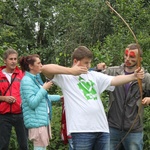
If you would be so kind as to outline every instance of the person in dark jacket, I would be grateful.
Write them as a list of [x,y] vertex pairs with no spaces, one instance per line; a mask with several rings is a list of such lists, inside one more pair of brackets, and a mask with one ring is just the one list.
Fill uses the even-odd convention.
[[19,150],[28,150],[27,135],[27,131],[24,125],[23,117],[22,113],[21,104],[22,102],[20,94],[20,84],[22,77],[23,79],[24,74],[17,66],[17,62],[18,54],[14,49],[10,48],[4,52],[3,61],[4,59],[5,66],[0,67],[0,150],[8,150],[12,127],[14,127],[16,133],[19,146]]
[[[116,87],[114,91],[109,93],[109,101],[108,120],[110,131],[110,150],[120,150],[124,149],[127,150],[142,150],[143,148],[143,111],[144,105],[141,105],[141,97],[139,89],[138,81],[135,81],[119,86]],[[133,74],[136,68],[137,68],[138,56],[138,48],[140,48],[140,61],[142,61],[142,50],[137,44],[133,43],[128,45],[124,52],[124,62],[121,66],[106,67],[105,63],[99,63],[97,66],[98,70],[100,70],[104,73],[115,76],[123,74]],[[150,74],[145,71],[145,76],[143,80],[142,81],[142,89],[143,95],[146,91],[150,90]],[[149,99],[150,98],[146,97],[142,100],[142,104],[149,104]],[[121,147],[123,144],[124,148]],[[127,132],[130,131],[129,133]]]

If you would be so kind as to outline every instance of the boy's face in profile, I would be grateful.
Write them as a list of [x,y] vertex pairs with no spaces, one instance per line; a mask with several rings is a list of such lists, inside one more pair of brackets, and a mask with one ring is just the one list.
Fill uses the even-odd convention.
[[80,61],[75,59],[74,60],[74,65],[78,62],[79,62],[78,66],[82,66],[88,68],[86,69],[90,69],[91,65],[91,63],[92,59],[86,57],[86,58],[81,59]]

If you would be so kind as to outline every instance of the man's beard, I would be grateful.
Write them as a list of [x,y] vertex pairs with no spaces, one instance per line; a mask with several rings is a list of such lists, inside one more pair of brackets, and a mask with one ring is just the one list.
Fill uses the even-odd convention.
[[137,67],[137,63],[133,64],[135,65],[130,66],[126,66],[126,63],[125,66],[126,68],[131,69],[135,67],[136,65]]

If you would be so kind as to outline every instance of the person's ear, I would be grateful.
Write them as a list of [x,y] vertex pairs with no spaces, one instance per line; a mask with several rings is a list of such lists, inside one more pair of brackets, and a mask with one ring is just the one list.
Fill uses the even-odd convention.
[[30,63],[29,65],[29,69],[32,70],[33,68],[33,67]]
[[78,60],[76,59],[74,59],[73,62],[73,64],[77,64]]

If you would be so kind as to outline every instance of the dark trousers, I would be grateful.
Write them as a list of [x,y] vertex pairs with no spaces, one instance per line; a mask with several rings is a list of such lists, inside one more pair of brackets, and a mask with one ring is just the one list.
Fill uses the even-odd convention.
[[27,130],[24,125],[23,119],[23,115],[21,114],[0,114],[0,150],[8,150],[9,144],[11,133],[12,127],[14,127],[17,137],[17,140],[19,145],[19,149],[22,150],[28,150],[28,143]]

